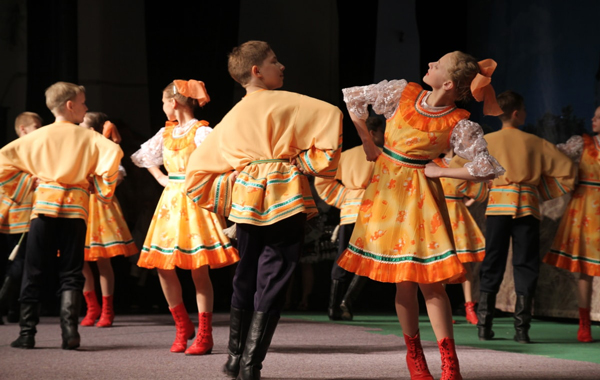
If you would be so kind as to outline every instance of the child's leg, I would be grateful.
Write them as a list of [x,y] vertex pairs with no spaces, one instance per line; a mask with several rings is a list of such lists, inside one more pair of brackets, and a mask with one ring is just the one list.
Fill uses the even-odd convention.
[[209,274],[209,266],[202,266],[202,267],[192,270],[192,278],[194,282],[195,286],[196,294],[196,298],[199,312],[213,312],[214,295],[212,283]]
[[194,343],[185,351],[186,355],[202,355],[211,353],[214,344],[212,334],[212,318],[213,304],[214,300],[212,283],[210,279],[208,265],[192,270],[192,277],[195,285],[198,308],[198,331]]
[[176,325],[176,337],[171,348],[171,352],[185,352],[187,345],[187,340],[193,338],[194,334],[194,326],[191,321],[183,302],[181,285],[175,269],[172,270],[158,269],[159,278],[161,286]]
[[176,270],[172,270],[158,269],[159,278],[163,293],[165,297],[168,304],[169,308],[173,308],[178,305],[183,303],[181,283],[180,282]]
[[578,282],[578,303],[580,308],[590,309],[591,305],[593,286],[593,277],[580,272]]
[[443,284],[441,283],[436,283],[432,284],[419,284],[420,288],[425,300],[428,313],[435,334],[438,341],[444,338],[448,338],[453,339],[453,330],[451,305]]
[[466,281],[462,283],[462,286],[465,302],[471,302],[473,301],[472,296],[472,284],[473,278],[472,267],[471,263],[463,263],[463,265],[466,271],[465,278],[466,276]]
[[112,296],[114,293],[114,272],[109,258],[102,258],[97,261],[98,267],[101,291],[103,296]]
[[418,284],[411,282],[402,282],[396,284],[396,289],[395,306],[399,322],[402,328],[404,334],[413,337],[418,333],[419,327],[418,317],[419,315],[419,307],[417,295]]
[[84,293],[93,291],[95,290],[95,286],[93,272],[89,263],[89,262],[85,261],[84,266],[82,272],[85,279],[83,290]]

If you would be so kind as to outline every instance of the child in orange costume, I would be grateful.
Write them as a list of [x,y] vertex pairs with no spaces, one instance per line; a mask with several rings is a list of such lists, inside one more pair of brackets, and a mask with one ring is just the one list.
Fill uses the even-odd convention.
[[[116,197],[108,204],[99,201],[97,194],[93,193],[90,196],[90,212],[86,237],[85,260],[83,272],[85,279],[83,293],[87,308],[87,314],[81,322],[81,326],[93,326],[99,317],[96,327],[108,327],[112,326],[114,318],[113,297],[114,293],[114,274],[110,259],[118,255],[129,256],[134,255],[139,251],[134,242],[128,227],[125,221],[118,201]],[[100,132],[107,132],[102,134],[118,144],[120,140],[116,127],[108,119],[106,114],[99,112],[88,112],[80,126]],[[89,262],[96,262],[99,273],[102,296],[102,307],[100,307],[96,294],[94,277]],[[121,182],[126,173],[124,169],[120,164],[117,184]]]
[[36,328],[39,321],[44,273],[52,268],[51,261],[56,262],[60,285],[61,304],[60,319],[63,349],[77,349],[80,345],[80,336],[78,332],[78,321],[84,278],[82,274],[85,240],[89,203],[89,177],[93,176],[94,189],[106,203],[110,201],[114,193],[118,171],[118,166],[123,153],[119,146],[97,134],[75,125],[82,122],[87,111],[85,88],[71,83],[57,82],[46,90],[46,104],[56,118],[55,122],[12,142],[0,150],[0,190],[13,202],[20,203],[27,189],[36,185],[32,215],[25,258],[25,265],[20,300],[21,304],[20,335],[10,346],[17,348],[34,348]]
[[[166,125],[130,157],[136,165],[147,168],[160,184],[165,187],[153,217],[137,265],[146,268],[157,268],[163,291],[176,324],[176,337],[170,352],[184,352],[188,355],[198,355],[209,354],[213,348],[212,327],[213,293],[208,268],[220,268],[239,261],[237,251],[222,230],[226,227],[224,218],[198,207],[186,196],[183,188],[186,168],[190,155],[212,131],[207,122],[195,119],[194,110],[198,105],[202,106],[209,101],[203,83],[193,80],[175,80],[163,90],[163,110],[168,120]],[[195,286],[199,317],[199,330],[193,345],[186,349],[188,340],[194,336],[194,328],[183,303],[181,286],[175,267],[190,270]],[[163,174],[159,167],[164,164],[168,175]]]
[[285,68],[265,41],[248,41],[233,49],[229,56],[228,67],[231,76],[246,89],[246,95],[226,115],[207,139],[208,145],[201,146],[191,157],[187,172],[186,187],[188,194],[200,206],[229,216],[229,220],[236,223],[237,245],[240,255],[234,278],[230,315],[229,356],[224,368],[225,373],[240,380],[260,379],[262,366],[279,320],[285,297],[286,286],[299,260],[303,246],[305,220],[318,213],[306,175],[334,177],[341,153],[342,113],[337,107],[317,99],[291,92],[275,90],[283,86]]
[[[472,287],[473,275],[470,262],[482,262],[485,252],[485,238],[467,207],[476,202],[483,202],[487,197],[488,191],[486,182],[476,182],[447,178],[440,178],[443,189],[452,227],[456,252],[466,271],[466,279],[462,284],[465,303],[466,320],[470,323],[476,325],[478,321],[472,296]],[[453,151],[448,150],[446,155],[433,161],[441,167],[454,167],[452,163]]]
[[[396,308],[407,346],[407,362],[412,379],[432,379],[425,360],[419,339],[417,289],[423,293],[429,314],[442,356],[442,379],[462,379],[454,344],[451,308],[443,283],[464,281],[465,268],[456,255],[450,222],[439,177],[449,177],[467,180],[488,180],[502,174],[504,169],[488,153],[480,125],[468,120],[469,113],[456,107],[454,102],[474,97],[478,100],[485,100],[484,109],[485,114],[500,114],[490,82],[496,63],[490,59],[477,63],[474,58],[461,52],[452,52],[429,64],[429,71],[422,80],[432,87],[432,91],[424,91],[417,83],[408,83],[404,80],[383,81],[378,84],[343,89],[344,99],[361,138],[368,160],[377,160],[371,182],[366,190],[349,246],[337,263],[344,269],[377,281],[397,283]],[[367,105],[388,118],[383,153],[373,144],[365,124]],[[450,146],[459,154],[472,161],[461,168],[443,168],[431,162]]]
[[[9,249],[12,248],[12,252],[9,253],[9,261],[12,261],[6,272],[0,291],[0,325],[3,324],[1,312],[6,309],[8,310],[7,316],[8,322],[18,322],[18,297],[23,273],[24,257],[26,248],[27,232],[29,230],[34,188],[25,197],[21,204],[11,207],[6,211],[3,206],[0,215],[0,233],[5,234]],[[31,112],[22,112],[15,118],[15,131],[18,137],[22,137],[42,127],[42,119],[37,113]],[[10,203],[7,199],[1,202]]]
[[550,251],[544,257],[543,262],[579,274],[578,285],[579,327],[577,338],[580,342],[588,343],[593,341],[591,330],[590,310],[592,301],[592,288],[594,276],[600,276],[600,239],[598,233],[600,226],[598,215],[600,214],[600,138],[600,107],[598,107],[592,119],[592,128],[594,135],[573,136],[566,144],[558,144],[558,148],[579,163],[578,182],[571,199],[566,209]]

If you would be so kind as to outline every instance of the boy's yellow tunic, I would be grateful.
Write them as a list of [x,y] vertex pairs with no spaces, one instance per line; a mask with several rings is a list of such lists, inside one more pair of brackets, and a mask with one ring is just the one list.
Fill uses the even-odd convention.
[[87,224],[89,201],[89,187],[92,186],[102,202],[110,202],[114,194],[118,172],[118,166],[123,153],[120,147],[97,133],[68,122],[57,122],[41,128],[8,144],[0,150],[0,190],[4,196],[0,213],[4,214],[5,208],[25,202],[34,182],[34,176],[41,180],[35,191],[32,212],[32,219],[41,214],[53,217],[84,219]]
[[489,151],[502,165],[506,170],[505,174],[495,179],[490,189],[486,215],[507,215],[517,218],[530,215],[541,220],[540,207],[540,199],[547,200],[561,196],[573,190],[576,171],[576,167],[567,156],[562,153],[552,144],[546,140],[529,133],[524,132],[516,128],[505,127],[498,131],[485,135]]
[[368,161],[362,145],[360,145],[342,152],[337,173],[335,178],[324,178],[316,177],[314,183],[316,191],[323,201],[330,205],[340,209],[340,225],[354,224],[358,215],[358,211],[366,188],[370,181],[375,163]]
[[[481,262],[485,255],[485,238],[479,227],[466,206],[463,199],[465,197],[473,199],[477,202],[483,202],[487,198],[488,192],[486,182],[474,182],[451,178],[440,178],[444,193],[452,228],[455,245],[455,249],[459,259],[462,263],[471,262]],[[442,167],[459,167],[441,158],[433,160],[435,163]]]
[[600,276],[600,135],[593,136],[583,135],[584,147],[579,166],[578,184],[566,209],[553,243],[551,248],[544,258],[545,263],[574,272],[578,272],[593,276]]
[[[290,163],[296,157],[299,164],[312,175],[331,178],[335,177],[341,150],[342,132],[342,113],[338,108],[320,100],[294,93],[283,91],[260,90],[247,95],[232,108],[200,147],[193,152],[186,173],[185,188],[190,198],[199,206],[228,217],[233,222],[264,226],[273,224],[298,213],[306,213],[310,218],[318,213],[312,196],[308,180],[297,167]],[[234,169],[239,173],[234,187],[229,178]]]

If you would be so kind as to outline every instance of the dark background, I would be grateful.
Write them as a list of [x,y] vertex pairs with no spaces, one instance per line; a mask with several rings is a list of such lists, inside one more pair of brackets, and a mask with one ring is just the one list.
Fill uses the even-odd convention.
[[[380,0],[351,2],[331,0],[282,1],[256,0],[153,2],[147,1],[3,0],[0,5],[0,125],[4,144],[14,139],[13,118],[23,110],[38,112],[48,124],[54,119],[45,106],[44,89],[59,80],[86,85],[89,111],[105,111],[122,132],[127,178],[116,192],[135,240],[141,246],[161,188],[145,170],[135,167],[128,157],[165,124],[161,104],[161,90],[173,79],[197,79],[205,82],[212,101],[196,114],[214,126],[243,95],[243,90],[227,74],[227,55],[234,46],[251,39],[267,40],[287,70],[284,90],[300,92],[338,105],[347,117],[340,90],[345,87],[374,83],[383,79],[405,79],[420,83],[428,64],[450,51],[463,50],[481,59],[494,58],[499,64],[492,81],[497,93],[511,89],[524,95],[529,115],[525,129],[557,143],[590,128],[589,120],[600,101],[600,27],[598,21],[600,2],[580,0],[519,1],[463,0],[449,2]],[[116,307],[123,312],[167,311],[156,273],[138,268],[134,258],[113,258],[116,275]],[[363,311],[393,311],[394,285],[368,282],[356,308]],[[309,304],[311,310],[326,310],[331,260],[324,259],[310,265],[315,278]],[[233,267],[211,271],[215,292],[215,311],[228,310]],[[499,120],[482,116],[480,103],[461,104],[471,112],[473,117],[487,132],[499,128]],[[360,143],[354,127],[346,116],[344,123],[344,150]],[[188,272],[180,272],[189,311],[195,308],[193,285]],[[293,284],[291,309],[300,302],[303,276],[300,268]],[[460,312],[462,292],[456,287],[448,287],[454,307]],[[335,221],[335,210],[329,210],[330,222]]]

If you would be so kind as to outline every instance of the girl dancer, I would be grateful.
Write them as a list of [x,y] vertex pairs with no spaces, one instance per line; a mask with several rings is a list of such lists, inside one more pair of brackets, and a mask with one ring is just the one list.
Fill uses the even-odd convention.
[[[209,99],[202,82],[191,80],[175,80],[163,90],[163,110],[168,120],[165,126],[132,155],[132,160],[137,166],[147,168],[159,183],[165,187],[152,220],[137,265],[146,268],[157,268],[162,289],[176,324],[176,337],[170,352],[184,352],[189,355],[201,355],[210,353],[213,347],[212,330],[213,290],[207,267],[218,268],[232,264],[240,260],[237,252],[223,232],[225,221],[223,217],[197,207],[184,192],[185,172],[189,157],[212,130],[206,121],[200,121],[194,118],[194,109],[207,103]],[[195,342],[186,350],[188,340],[194,336],[194,328],[183,303],[181,286],[175,267],[190,270],[195,286],[199,318],[199,329]],[[169,175],[164,175],[160,168],[163,163]]]
[[545,256],[543,262],[579,274],[578,285],[579,327],[577,338],[580,342],[592,342],[590,313],[592,294],[593,276],[600,276],[600,239],[598,232],[600,225],[598,217],[600,213],[600,135],[600,107],[598,107],[592,119],[592,129],[595,135],[574,136],[565,144],[559,144],[559,148],[576,161],[579,161],[578,184],[566,209],[550,251]]
[[[417,83],[408,83],[404,80],[383,81],[373,85],[343,89],[349,112],[363,142],[368,160],[376,160],[373,177],[364,195],[355,228],[348,248],[337,262],[342,268],[377,281],[397,283],[396,308],[407,346],[407,362],[412,379],[433,379],[427,367],[419,339],[417,289],[423,293],[442,357],[442,380],[461,379],[458,360],[455,351],[450,303],[444,288],[444,282],[463,282],[465,270],[455,252],[451,227],[439,177],[450,177],[468,180],[487,180],[503,174],[503,168],[488,153],[481,128],[478,124],[467,120],[469,113],[456,107],[455,102],[474,96],[478,101],[485,100],[484,110],[486,114],[500,114],[490,82],[496,63],[490,59],[479,63],[469,55],[456,51],[444,55],[439,61],[430,63],[428,72],[422,80],[433,89],[425,92]],[[373,143],[365,124],[368,105],[372,105],[375,112],[386,116],[387,122],[383,152]],[[450,146],[461,156],[472,161],[461,168],[442,168],[431,162]]]
[[[85,246],[85,259],[83,273],[85,280],[83,291],[84,298],[87,305],[87,312],[80,324],[84,326],[93,326],[95,322],[97,327],[111,327],[114,319],[113,299],[114,295],[114,274],[110,259],[119,255],[130,256],[139,252],[123,216],[120,204],[115,196],[110,203],[101,202],[96,193],[91,192],[89,213]],[[100,132],[107,138],[118,144],[120,140],[116,127],[108,119],[106,114],[99,112],[87,112],[81,126]],[[102,307],[100,307],[95,290],[95,280],[89,262],[95,262],[97,265],[102,296]],[[124,168],[120,164],[117,185],[124,178],[125,174]]]

